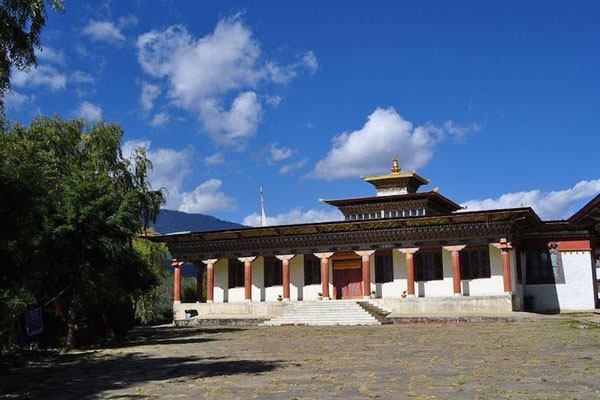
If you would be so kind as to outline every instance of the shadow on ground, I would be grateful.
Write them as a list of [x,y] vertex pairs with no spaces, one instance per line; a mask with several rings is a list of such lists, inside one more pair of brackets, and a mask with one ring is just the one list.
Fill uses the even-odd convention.
[[114,342],[108,348],[114,348],[151,345],[168,344],[186,344],[208,342],[215,339],[203,336],[207,335],[211,335],[223,333],[229,333],[243,331],[243,328],[228,327],[210,328],[180,328],[172,326],[162,326],[160,327],[142,327],[133,329],[129,334],[126,340]]

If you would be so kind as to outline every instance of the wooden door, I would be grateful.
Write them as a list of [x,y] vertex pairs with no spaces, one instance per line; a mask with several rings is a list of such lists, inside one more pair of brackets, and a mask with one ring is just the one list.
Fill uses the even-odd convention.
[[362,298],[362,273],[360,260],[345,260],[335,261],[334,259],[333,270],[334,299],[345,299]]

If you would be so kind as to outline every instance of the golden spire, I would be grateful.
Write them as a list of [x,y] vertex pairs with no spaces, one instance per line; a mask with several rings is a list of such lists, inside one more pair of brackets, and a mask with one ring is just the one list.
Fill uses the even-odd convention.
[[398,160],[397,156],[394,156],[393,161],[393,165],[391,169],[391,172],[394,173],[399,173],[400,171],[399,165],[398,164]]

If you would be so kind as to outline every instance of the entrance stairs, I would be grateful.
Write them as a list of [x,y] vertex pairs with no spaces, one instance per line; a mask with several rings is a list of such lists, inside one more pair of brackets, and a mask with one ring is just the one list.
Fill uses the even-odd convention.
[[267,321],[263,325],[275,326],[296,325],[377,325],[385,322],[385,316],[388,311],[378,307],[377,303],[371,300],[358,301],[352,300],[333,300],[329,301],[318,301],[304,302],[300,305],[284,314]]

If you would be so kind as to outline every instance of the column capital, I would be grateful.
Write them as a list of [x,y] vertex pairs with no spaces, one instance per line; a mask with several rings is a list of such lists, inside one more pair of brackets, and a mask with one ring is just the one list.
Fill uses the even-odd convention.
[[171,266],[175,268],[179,268],[186,262],[182,261],[178,261],[177,259],[172,259]]
[[411,255],[417,252],[420,249],[417,247],[413,248],[400,248],[398,249],[400,252],[405,254],[408,255],[410,254]]
[[288,261],[295,257],[297,255],[295,254],[288,254],[284,255],[276,255],[275,257],[281,261]]
[[506,238],[502,238],[499,243],[493,243],[493,246],[501,250],[508,250],[512,248],[511,242],[508,242]]
[[245,263],[251,263],[258,257],[254,256],[250,256],[252,257],[239,257],[238,260]]
[[216,259],[210,259],[202,260],[202,263],[206,264],[208,268],[209,267],[213,267],[215,263],[216,263],[220,260],[215,258]]
[[446,250],[450,252],[459,252],[465,248],[467,246],[465,245],[453,245],[451,246],[443,246],[443,249]]
[[375,253],[375,250],[362,250],[360,251],[355,251],[356,254],[362,257],[369,257]]
[[334,253],[335,252],[326,252],[324,253],[314,253],[314,255],[318,258],[323,259],[327,259],[331,257]]

